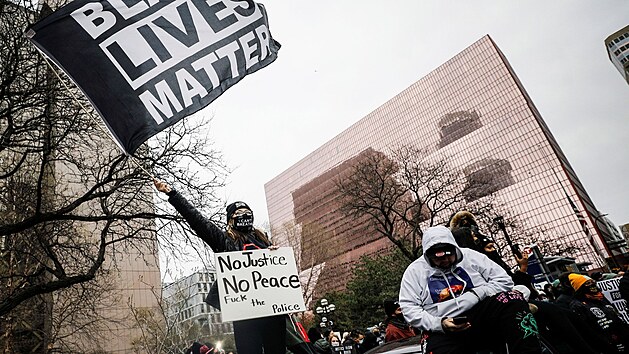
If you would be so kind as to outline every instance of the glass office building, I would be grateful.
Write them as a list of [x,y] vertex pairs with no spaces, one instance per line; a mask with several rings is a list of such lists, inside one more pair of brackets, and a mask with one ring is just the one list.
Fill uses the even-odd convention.
[[[352,165],[368,154],[386,154],[398,145],[414,145],[428,151],[428,159],[446,155],[453,165],[465,173],[468,181],[492,179],[491,187],[466,196],[468,202],[492,194],[529,225],[547,230],[546,237],[556,237],[562,244],[578,246],[577,262],[590,262],[595,268],[602,266],[611,252],[604,240],[609,237],[603,227],[596,224],[599,214],[554,138],[504,56],[490,37],[485,36],[403,91],[270,181],[265,186],[269,216],[275,242],[287,244],[286,235],[282,234],[282,225],[292,224],[297,225],[316,224],[322,231],[318,240],[302,237],[299,252],[310,253],[323,248],[331,250],[319,264],[324,264],[323,274],[332,272],[337,279],[345,279],[350,265],[362,255],[376,252],[392,244],[370,228],[364,220],[349,220],[339,210],[339,197],[334,180],[350,173]],[[322,291],[337,288],[332,280],[321,278]]]
[[608,54],[610,60],[621,74],[628,84],[629,82],[629,25],[608,36],[605,40],[605,44]]

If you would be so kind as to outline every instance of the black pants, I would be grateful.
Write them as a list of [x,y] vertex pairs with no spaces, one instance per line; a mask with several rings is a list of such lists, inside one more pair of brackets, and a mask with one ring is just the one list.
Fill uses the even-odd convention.
[[556,346],[563,347],[567,346],[568,352],[577,354],[590,354],[601,353],[602,344],[606,342],[598,340],[598,337],[586,328],[582,321],[577,315],[554,304],[549,302],[531,301],[539,309],[535,316],[539,326],[540,330],[546,328],[548,329],[544,337],[549,339],[551,343]]
[[237,321],[233,322],[235,341],[238,353],[241,354],[284,354],[286,351],[286,322],[285,315],[274,316],[245,320]]
[[520,293],[504,292],[483,300],[476,305],[464,315],[468,316],[471,327],[467,330],[460,332],[430,332],[427,336],[427,352],[435,354],[449,353],[474,353],[478,350],[485,349],[495,349],[500,350],[507,343],[510,354],[541,353],[537,325],[529,309],[528,304],[522,297]]

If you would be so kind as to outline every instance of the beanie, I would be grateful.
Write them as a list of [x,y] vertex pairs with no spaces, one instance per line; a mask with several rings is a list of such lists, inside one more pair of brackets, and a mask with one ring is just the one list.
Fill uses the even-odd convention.
[[227,221],[229,221],[235,211],[242,208],[247,209],[251,211],[250,207],[244,202],[240,201],[237,201],[230,204],[226,207],[227,219]]
[[399,307],[400,307],[398,301],[386,300],[383,302],[384,310],[385,314],[388,316],[392,316]]
[[573,273],[569,274],[568,278],[573,289],[576,291],[586,282],[591,279],[590,277],[582,275],[580,274]]
[[450,230],[454,230],[460,227],[471,227],[473,226],[478,227],[478,225],[473,214],[468,211],[459,211],[452,216],[449,224]]

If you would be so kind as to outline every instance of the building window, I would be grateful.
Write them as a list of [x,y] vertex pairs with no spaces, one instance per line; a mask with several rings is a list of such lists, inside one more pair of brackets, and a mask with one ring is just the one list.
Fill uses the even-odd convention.
[[441,138],[439,143],[439,147],[443,147],[461,138],[482,127],[482,124],[476,111],[459,111],[444,115],[438,122]]
[[463,194],[468,202],[471,202],[496,192],[515,183],[511,174],[512,170],[511,164],[507,160],[490,158],[486,158],[470,165],[464,168],[464,172],[467,180],[466,189]]

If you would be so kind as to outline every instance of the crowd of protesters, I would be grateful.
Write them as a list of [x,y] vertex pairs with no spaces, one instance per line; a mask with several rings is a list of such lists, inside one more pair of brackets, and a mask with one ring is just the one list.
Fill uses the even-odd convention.
[[[362,354],[384,343],[421,335],[421,341],[428,353],[465,353],[480,350],[502,351],[506,347],[509,353],[542,353],[541,337],[551,338],[557,353],[629,353],[629,328],[597,286],[596,281],[614,278],[623,274],[594,272],[591,276],[568,272],[542,290],[535,287],[532,276],[527,273],[528,255],[515,253],[516,269],[510,268],[497,251],[494,240],[484,235],[473,214],[463,211],[453,215],[448,225],[428,228],[422,238],[423,255],[408,266],[400,284],[399,301],[387,300],[382,305],[387,318],[379,325],[365,330],[355,329],[342,334],[323,328],[311,328],[307,333],[294,315],[281,315],[234,322],[236,347],[243,354],[274,353],[285,354]],[[263,232],[253,227],[253,212],[244,202],[231,203],[227,208],[227,229],[223,231],[202,215],[178,193],[164,182],[155,180],[156,188],[169,196],[168,201],[179,211],[199,237],[216,252],[269,248],[276,249]],[[194,354],[217,353],[218,349],[209,344],[195,343],[185,352]],[[629,299],[629,275],[625,275],[620,282],[620,292],[625,299]],[[206,301],[217,308],[216,294],[211,291]]]
[[482,233],[472,214],[468,212],[459,212],[452,218],[449,226],[458,246],[462,248],[470,248],[486,256],[502,268],[511,278],[513,285],[512,289],[521,293],[527,301],[536,326],[541,336],[549,339],[550,344],[555,346],[555,351],[563,353],[618,353],[629,352],[629,328],[609,301],[605,299],[595,280],[603,280],[621,276],[620,292],[625,299],[629,299],[629,276],[621,274],[594,272],[589,276],[577,273],[565,273],[551,284],[546,284],[542,290],[538,290],[533,284],[533,278],[527,272],[527,255],[523,254],[519,257],[514,255],[517,265],[517,270],[511,270],[495,250],[495,242]]

